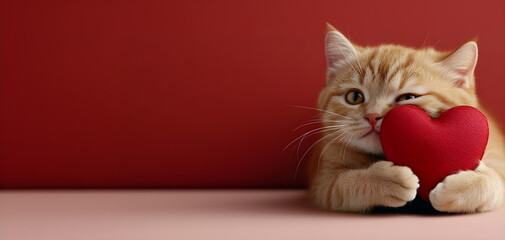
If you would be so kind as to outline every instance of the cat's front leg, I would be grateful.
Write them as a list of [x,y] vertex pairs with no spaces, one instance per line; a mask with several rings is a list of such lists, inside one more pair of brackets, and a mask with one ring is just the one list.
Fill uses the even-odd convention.
[[352,170],[343,173],[338,178],[333,189],[337,196],[341,197],[341,203],[340,210],[349,211],[366,211],[376,206],[399,207],[404,205],[415,198],[417,190],[419,186],[419,180],[409,167],[395,166],[392,162],[386,161],[380,161],[371,165],[369,168],[360,170]]
[[491,168],[481,162],[475,171],[462,171],[456,174],[447,177],[430,192],[430,201],[434,208],[439,211],[446,212],[465,213],[490,211],[497,208],[503,203],[505,191],[503,181],[499,175]]

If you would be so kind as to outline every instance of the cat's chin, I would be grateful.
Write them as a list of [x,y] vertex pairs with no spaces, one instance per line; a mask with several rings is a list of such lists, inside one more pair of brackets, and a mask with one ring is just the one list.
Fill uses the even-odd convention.
[[374,131],[361,138],[360,138],[353,142],[353,145],[358,149],[367,153],[378,155],[382,155],[383,153],[382,145],[380,141],[380,137],[378,133]]

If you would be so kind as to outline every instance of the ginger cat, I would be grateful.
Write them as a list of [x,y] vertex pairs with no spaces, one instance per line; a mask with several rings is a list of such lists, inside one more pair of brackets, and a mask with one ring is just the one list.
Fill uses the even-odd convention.
[[505,200],[505,143],[502,134],[493,120],[480,106],[476,95],[474,73],[478,56],[477,43],[468,42],[453,52],[440,52],[430,48],[416,49],[395,45],[383,45],[376,47],[361,47],[354,44],[329,24],[325,40],[325,51],[327,59],[327,82],[318,99],[318,107],[321,111],[320,118],[324,126],[320,129],[322,137],[310,155],[309,172],[309,193],[314,203],[324,209],[340,211],[365,212],[378,206],[399,207],[414,199],[420,182],[409,167],[396,166],[384,158],[379,136],[383,116],[393,107],[406,104],[415,105],[425,110],[432,118],[436,118],[447,109],[460,105],[468,105],[478,108],[488,116],[490,127],[490,135],[485,154],[479,166],[473,171],[463,171],[447,177],[430,192],[430,202],[437,211],[465,213],[489,211],[498,208]]

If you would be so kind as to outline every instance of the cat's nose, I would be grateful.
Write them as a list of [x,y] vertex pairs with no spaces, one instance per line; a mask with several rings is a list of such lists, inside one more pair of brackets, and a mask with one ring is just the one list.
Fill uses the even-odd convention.
[[383,118],[384,117],[377,113],[373,113],[369,114],[366,114],[364,118],[369,122],[372,127],[375,127],[376,124],[378,120],[379,120]]

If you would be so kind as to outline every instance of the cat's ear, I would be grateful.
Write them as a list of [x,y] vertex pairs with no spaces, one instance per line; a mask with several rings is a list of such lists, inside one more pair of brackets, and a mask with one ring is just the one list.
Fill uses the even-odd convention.
[[327,62],[328,68],[338,68],[338,66],[350,61],[354,59],[358,56],[358,52],[349,40],[342,34],[334,28],[334,27],[327,23],[327,31],[325,39],[325,51]]
[[445,70],[449,71],[454,86],[462,88],[469,88],[471,82],[474,78],[474,71],[477,63],[478,55],[478,48],[475,42],[471,41],[463,45],[454,52],[448,57],[439,63]]

